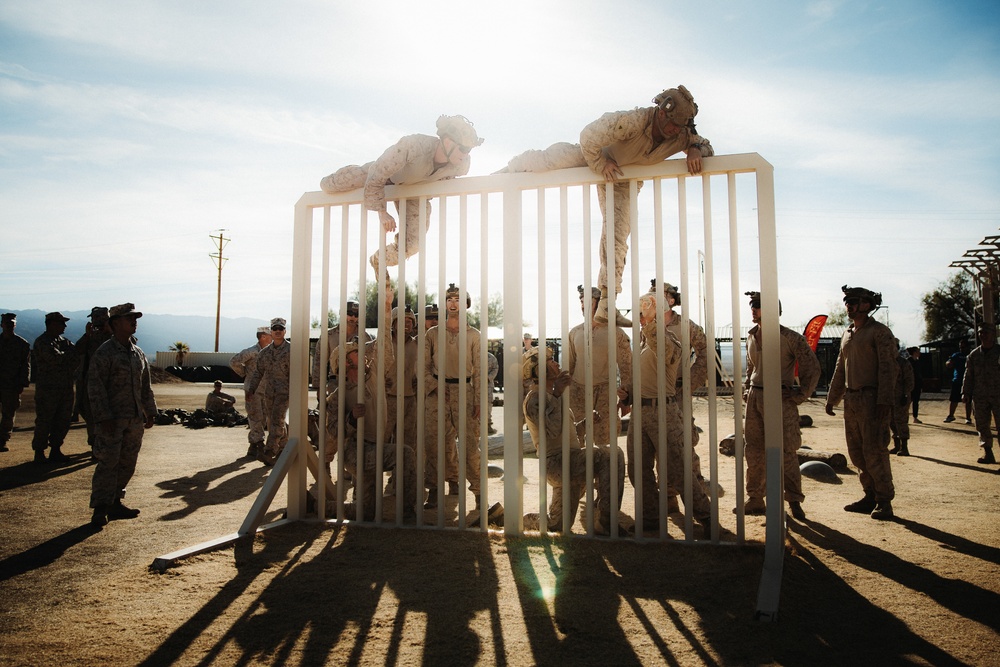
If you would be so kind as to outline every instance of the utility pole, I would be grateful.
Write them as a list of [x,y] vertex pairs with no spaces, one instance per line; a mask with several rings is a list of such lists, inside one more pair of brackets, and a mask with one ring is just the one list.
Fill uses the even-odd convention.
[[217,288],[217,301],[216,322],[214,351],[219,352],[219,345],[221,314],[221,299],[222,269],[224,264],[228,259],[222,255],[223,248],[231,240],[223,236],[224,229],[219,229],[217,237],[209,235],[213,241],[218,243],[218,252],[209,254],[217,268],[218,277]]

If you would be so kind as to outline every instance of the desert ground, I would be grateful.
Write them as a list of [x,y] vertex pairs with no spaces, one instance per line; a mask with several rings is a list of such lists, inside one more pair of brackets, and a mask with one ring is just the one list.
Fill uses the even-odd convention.
[[[333,664],[426,665],[842,665],[847,664],[1000,665],[1000,480],[997,465],[979,465],[977,439],[972,426],[941,423],[948,409],[943,395],[924,395],[921,425],[911,424],[910,457],[893,457],[896,520],[882,523],[841,509],[861,495],[855,471],[841,472],[834,483],[804,478],[806,521],[788,519],[779,614],[773,623],[754,620],[764,554],[764,517],[747,517],[744,542],[736,541],[734,458],[718,456],[720,541],[684,540],[682,516],[671,515],[669,539],[602,538],[572,537],[506,537],[496,531],[418,529],[311,521],[275,527],[242,542],[182,560],[161,574],[150,568],[155,557],[237,531],[270,470],[246,458],[246,429],[158,426],[148,431],[125,503],[143,510],[137,519],[114,521],[99,532],[89,528],[90,457],[82,424],[73,426],[64,449],[72,461],[59,467],[31,463],[32,389],[27,390],[8,453],[0,453],[0,511],[6,519],[0,546],[0,665],[308,665]],[[845,453],[842,418],[825,416],[821,399],[802,406],[815,425],[803,430],[803,442],[815,450]],[[201,408],[209,385],[166,383],[153,386],[160,408]],[[526,511],[538,503],[537,460],[525,457]],[[695,399],[695,414],[705,431],[698,450],[709,471],[707,401]],[[732,432],[732,402],[721,398],[716,439]],[[634,499],[626,482],[621,522],[634,516]],[[279,492],[268,513],[268,522],[282,517],[286,497]],[[455,498],[443,507],[450,526],[458,515]],[[490,500],[502,500],[502,480],[492,481]]]

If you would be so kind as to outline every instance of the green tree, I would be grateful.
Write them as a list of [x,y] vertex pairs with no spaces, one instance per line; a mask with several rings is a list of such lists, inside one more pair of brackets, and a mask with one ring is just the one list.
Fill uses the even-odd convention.
[[[366,286],[365,303],[365,328],[376,328],[378,324],[378,282],[368,282]],[[418,286],[414,283],[405,285],[404,303],[416,313],[418,303]],[[428,292],[425,296],[425,304],[431,304],[436,302],[436,294]],[[394,308],[399,304],[400,294],[396,291],[393,301]],[[390,283],[395,292],[397,286],[397,282],[390,279]],[[471,324],[472,314],[470,310],[469,317]],[[354,298],[358,298],[356,291]]]
[[971,276],[963,271],[954,274],[946,280],[939,284],[937,288],[921,297],[925,326],[925,341],[933,341],[945,339],[969,337],[973,335],[976,325],[976,290]]
[[177,366],[182,366],[185,357],[190,350],[190,347],[184,341],[177,341],[169,346],[168,350],[176,353],[175,361]]

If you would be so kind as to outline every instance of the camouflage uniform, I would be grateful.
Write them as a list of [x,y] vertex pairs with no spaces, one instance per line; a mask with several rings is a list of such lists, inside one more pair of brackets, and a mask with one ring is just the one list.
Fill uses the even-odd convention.
[[[376,373],[379,342],[373,341],[364,345],[365,371],[364,403],[366,410],[362,425],[363,451],[364,455],[362,501],[364,521],[375,520],[376,494],[382,491],[382,481],[375,478],[379,424],[378,416],[383,415],[386,419],[383,423],[383,446],[382,462],[383,472],[393,471],[393,477],[397,472],[397,446],[387,441],[393,425],[387,419],[389,413],[385,392],[378,389],[379,381]],[[357,481],[358,475],[357,445],[356,441],[358,422],[351,410],[357,401],[358,387],[346,373],[343,378],[345,388],[344,413],[345,436],[343,457],[345,470]],[[412,447],[404,443],[402,447],[403,455],[403,473],[404,517],[414,516],[417,493],[416,457]],[[327,436],[326,463],[331,463],[339,448],[338,442],[340,387],[339,382],[328,396],[326,419]],[[386,387],[395,359],[395,350],[390,344],[384,346],[386,358]],[[339,351],[331,350],[331,368],[336,376]]]
[[17,334],[4,332],[0,337],[0,405],[2,405],[2,418],[0,418],[0,450],[4,450],[13,430],[15,414],[20,405],[20,397],[23,389],[29,385],[30,367],[30,343]]
[[[575,415],[586,416],[586,372],[588,368],[592,369],[593,388],[592,395],[592,408],[597,414],[593,420],[594,444],[609,445],[612,416],[617,421],[616,434],[622,435],[621,422],[617,411],[612,415],[608,415],[609,397],[613,386],[609,378],[608,351],[611,325],[595,323],[591,330],[589,350],[586,344],[586,322],[571,329],[568,336],[567,369],[572,376],[572,383],[569,389],[570,408]],[[616,393],[618,386],[630,387],[632,380],[632,359],[630,339],[620,327],[613,327],[615,338],[615,352],[620,382],[616,380],[613,384]]]
[[54,453],[61,447],[71,423],[74,403],[74,379],[79,360],[74,344],[63,336],[44,333],[35,340],[33,348],[35,371],[35,391],[36,418],[32,446],[36,453],[42,452],[50,446]]
[[[88,445],[92,448],[96,438],[96,425],[92,417],[88,390],[89,368],[90,362],[97,350],[103,343],[111,338],[111,333],[101,328],[91,328],[76,342],[76,349],[81,358],[77,374],[76,395],[76,404],[81,415],[86,423],[88,438]],[[106,317],[107,309],[103,309]]]
[[[565,392],[560,397],[548,392],[545,399],[545,415],[540,414],[540,398],[537,384],[525,396],[523,407],[527,427],[537,451],[540,443],[539,422],[544,425],[546,436],[545,476],[552,489],[547,525],[549,530],[555,532],[570,532],[562,530],[563,516],[563,432],[569,430],[569,447],[565,452],[569,457],[569,517],[570,529],[575,521],[578,508],[586,490],[586,454],[584,443],[585,422],[574,423],[574,414],[571,409],[568,413],[569,419],[564,428],[563,420],[564,410],[568,398]],[[609,447],[594,445],[593,450],[593,472],[597,495],[596,500],[595,532],[608,534],[611,523],[611,473]],[[625,469],[623,451],[616,446],[618,461],[617,473],[618,505],[615,513],[621,506]]]
[[845,432],[850,461],[859,471],[859,479],[867,498],[873,499],[878,503],[890,501],[895,497],[888,446],[890,435],[889,426],[895,394],[895,386],[898,366],[895,360],[897,352],[892,331],[883,324],[870,317],[858,329],[853,322],[844,333],[827,400],[827,407],[835,406],[844,399]]
[[[798,406],[810,398],[820,378],[821,369],[818,359],[802,335],[780,325],[780,363],[782,390],[782,424],[784,501],[800,503],[804,500],[797,451],[801,446],[801,437]],[[756,325],[749,330],[747,340],[747,366],[744,388],[747,398],[744,426],[747,495],[751,500],[764,501],[766,487],[763,369],[761,365],[761,325]],[[798,364],[799,387],[793,389],[796,363]]]
[[[633,411],[628,433],[628,447],[629,455],[628,476],[634,486],[637,473],[642,477],[642,502],[644,527],[651,528],[658,525],[659,507],[658,483],[663,486],[663,473],[659,469],[659,426],[658,371],[664,369],[666,382],[664,401],[666,410],[667,485],[679,489],[684,487],[684,441],[682,416],[675,398],[676,379],[681,358],[681,344],[672,333],[666,331],[664,343],[665,358],[661,361],[657,359],[657,323],[654,319],[642,328],[643,338],[639,360],[640,367],[641,395],[633,399]],[[695,475],[693,481],[693,517],[701,523],[708,523],[710,516],[710,504],[703,482]],[[635,422],[640,419],[642,431],[641,443],[635,441]],[[641,446],[641,469],[637,471],[636,461]],[[654,466],[659,474],[654,474]]]
[[[464,418],[466,425],[466,439],[464,445],[466,456],[466,476],[473,495],[480,496],[480,455],[479,446],[480,416],[474,416],[474,410],[479,407],[480,369],[480,331],[468,325],[466,330],[467,362],[465,369],[459,369],[459,332],[448,331],[445,324],[427,329],[425,341],[425,390],[427,394],[425,405],[426,418],[425,459],[426,472],[425,481],[430,488],[436,488],[438,483],[437,457],[438,415],[439,399],[443,396],[444,430],[444,443],[446,450],[445,480],[451,482],[458,480],[458,459],[454,444],[458,436],[460,420]],[[459,383],[464,381],[467,386],[467,406],[459,406]],[[445,346],[443,350],[438,349],[438,328],[445,326]],[[439,360],[443,355],[443,378],[437,376]],[[449,448],[454,454],[449,461]]]
[[[322,179],[320,184],[323,191],[329,193],[345,192],[364,187],[365,208],[370,211],[385,211],[387,207],[385,189],[386,185],[406,185],[450,179],[467,174],[471,163],[468,152],[464,150],[457,165],[450,160],[443,165],[435,163],[435,155],[444,137],[450,138],[459,145],[469,149],[482,143],[468,121],[454,122],[458,117],[441,116],[438,120],[438,137],[421,134],[404,136],[394,145],[388,148],[377,160],[361,165],[349,165]],[[405,229],[407,258],[419,251],[419,198],[406,199]],[[399,233],[396,233],[395,242],[386,246],[386,266],[394,266],[399,264]],[[425,203],[427,228],[431,220],[431,205],[429,199]],[[377,257],[377,251],[372,257],[373,266]]]
[[398,398],[402,393],[403,401],[403,420],[404,428],[403,443],[416,448],[417,436],[416,366],[418,346],[418,340],[414,337],[407,338],[404,342],[404,378],[402,387],[397,386],[397,367],[395,362],[397,349],[398,339],[393,335],[391,342],[393,356],[391,364],[387,362],[386,367],[387,421],[388,426],[387,439],[395,442],[397,427]]
[[993,434],[991,428],[991,418],[994,427],[1000,426],[1000,345],[994,344],[991,348],[985,349],[980,345],[968,355],[962,390],[962,395],[966,400],[971,399],[975,416],[975,426],[979,436],[980,445],[984,450],[986,459],[992,459]]
[[[99,425],[93,451],[97,463],[93,477],[90,507],[95,508],[110,506],[125,495],[125,488],[134,473],[144,433],[144,423],[151,421],[158,410],[151,387],[148,362],[142,350],[131,341],[126,347],[113,338],[102,344],[94,354],[89,370],[88,385],[92,414],[95,424]],[[109,421],[111,432],[106,431]]]
[[258,356],[263,348],[258,343],[239,352],[230,359],[230,367],[239,375],[244,378],[245,404],[249,426],[248,441],[251,449],[250,454],[255,456],[258,451],[263,448],[265,432],[270,430],[268,421],[271,413],[272,391],[270,383],[265,383],[261,391],[255,393],[250,390],[250,382],[256,371]]
[[897,355],[896,359],[899,369],[890,427],[896,447],[890,453],[901,451],[907,454],[906,443],[910,436],[909,427],[909,411],[913,393],[914,383],[914,376],[908,353],[904,351],[902,355]]
[[[627,111],[609,112],[586,126],[580,133],[580,144],[584,158],[594,172],[602,175],[609,159],[613,160],[621,167],[629,165],[650,165],[659,163],[679,152],[683,152],[696,146],[704,157],[715,155],[709,140],[694,133],[688,124],[677,134],[658,143],[652,138],[657,106]],[[615,247],[615,291],[620,292],[631,227],[629,185],[626,181],[614,184],[614,216],[612,221]],[[604,290],[609,290],[606,260],[608,221],[605,220],[599,249],[601,265],[597,285]],[[606,197],[605,188],[598,186],[598,199],[603,216],[605,212]]]
[[[353,340],[369,342],[375,339],[359,325],[353,336],[347,337],[347,340],[342,340],[341,329],[342,325],[335,326],[327,330],[327,349],[328,355],[332,355],[332,351],[344,342],[349,342]],[[317,345],[313,353],[311,378],[313,386],[317,387],[317,395],[323,385],[319,379],[323,376],[320,369],[321,361],[321,348]],[[336,378],[327,372],[326,393],[332,392],[336,385]],[[330,366],[329,362],[333,356],[328,356],[328,369]]]
[[270,389],[271,395],[271,405],[268,421],[269,428],[263,454],[275,456],[283,450],[288,438],[288,428],[285,419],[289,404],[290,380],[290,343],[286,340],[280,347],[276,347],[273,343],[265,348],[258,354],[256,367],[247,384],[250,392],[255,395],[261,385]]
[[205,409],[210,412],[223,414],[231,412],[235,410],[235,403],[236,399],[232,396],[223,392],[217,393],[213,391],[207,395],[206,400]]
[[[689,342],[692,358],[690,362],[690,373],[692,397],[694,391],[705,386],[707,378],[707,339],[703,328],[689,318]],[[692,465],[695,475],[699,480],[703,480],[699,456],[696,448],[700,441],[699,433],[692,412],[691,447]],[[672,317],[666,326],[668,332],[674,335],[677,340],[681,342],[681,315],[671,310],[667,313]],[[678,368],[675,386],[675,396],[680,400],[683,396],[683,379],[682,370]],[[673,486],[668,480],[668,495],[673,498],[679,495],[680,489]],[[683,408],[679,406],[679,410],[683,416]]]

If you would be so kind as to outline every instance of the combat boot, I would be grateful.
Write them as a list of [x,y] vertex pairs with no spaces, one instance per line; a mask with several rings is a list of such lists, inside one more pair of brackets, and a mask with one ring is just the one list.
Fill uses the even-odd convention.
[[900,443],[899,450],[897,453],[898,456],[909,456],[908,445],[908,439],[901,438]]
[[51,449],[49,456],[49,461],[56,464],[65,463],[70,460],[68,456],[61,452],[60,446],[56,446]]
[[48,460],[43,450],[35,450],[34,454],[33,463],[38,464],[45,464]]
[[766,514],[766,504],[762,498],[749,498],[744,507],[744,513],[747,515],[755,515],[757,516]]
[[91,520],[90,522],[91,526],[99,530],[108,524],[108,507],[104,505],[99,505],[94,508]]
[[995,464],[996,460],[993,453],[992,448],[985,449],[984,456],[976,460],[981,464]]
[[459,486],[457,481],[447,481],[448,489],[446,495],[455,496],[459,495]]
[[427,500],[424,504],[424,509],[433,509],[438,507],[438,489],[435,485],[431,487],[429,487]]
[[118,498],[107,511],[106,514],[107,518],[112,519],[131,519],[136,518],[140,515],[140,510],[127,507]]
[[806,516],[801,504],[801,502],[793,501],[789,501],[789,507],[792,517],[800,521],[805,520]]
[[616,310],[616,327],[628,328],[632,327],[632,321],[626,317]]
[[867,494],[861,499],[844,507],[844,510],[848,512],[869,514],[876,509],[877,504],[873,494],[871,495]]
[[890,454],[898,454],[900,451],[900,438],[897,436],[893,436],[894,447],[887,452]]
[[894,516],[893,510],[890,501],[879,501],[874,509],[871,513],[871,518],[879,520],[891,520]]
[[603,294],[598,303],[597,309],[594,313],[593,320],[598,323],[607,323],[608,321],[609,310],[608,305],[608,298],[606,294]]

